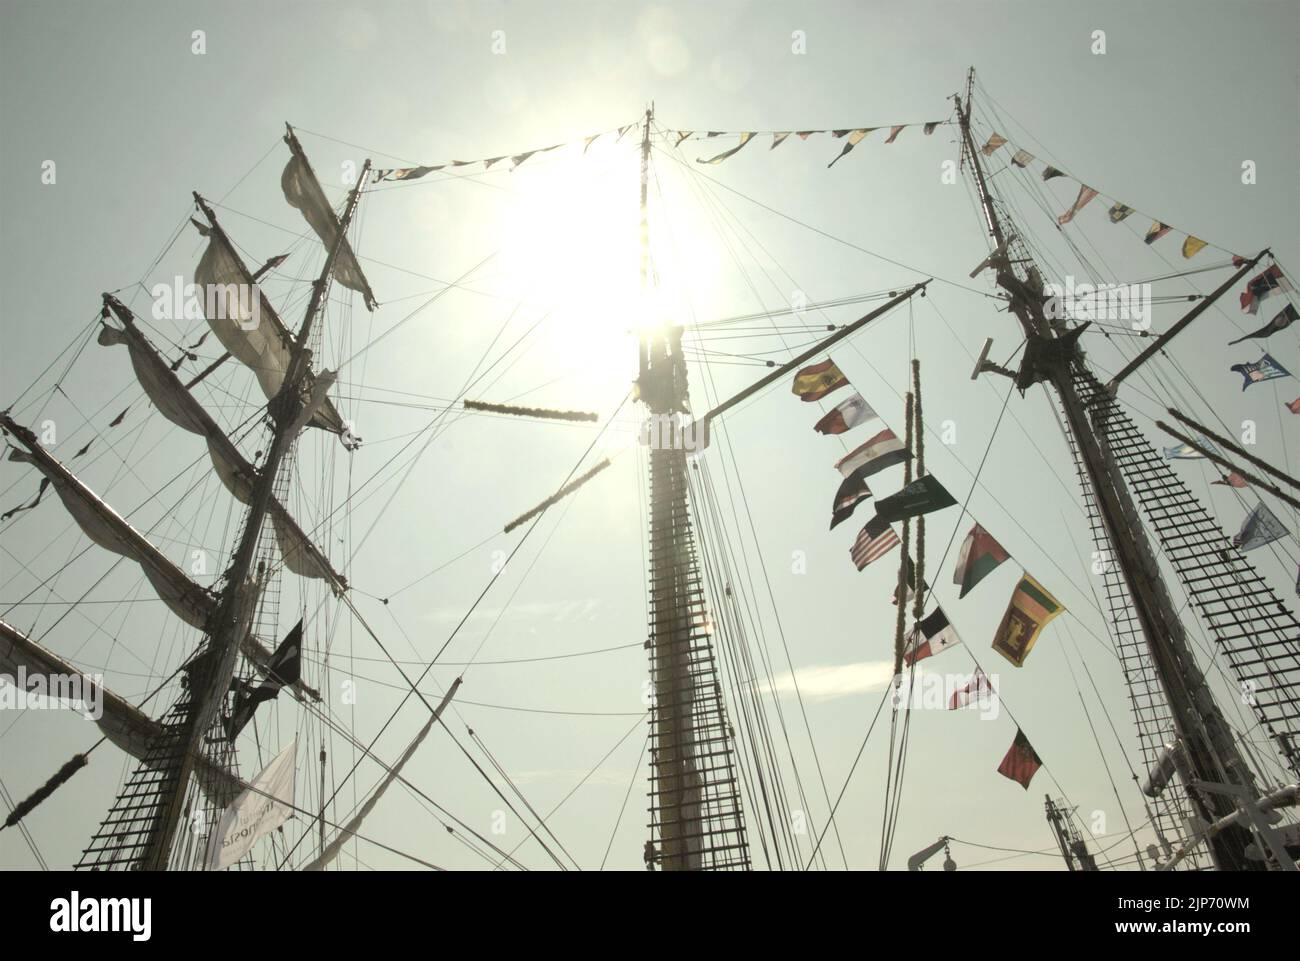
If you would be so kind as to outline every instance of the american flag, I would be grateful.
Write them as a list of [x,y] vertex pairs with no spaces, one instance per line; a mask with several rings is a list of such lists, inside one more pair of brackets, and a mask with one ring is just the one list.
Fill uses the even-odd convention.
[[900,543],[899,539],[887,522],[878,517],[873,517],[860,532],[851,549],[852,560],[859,571]]

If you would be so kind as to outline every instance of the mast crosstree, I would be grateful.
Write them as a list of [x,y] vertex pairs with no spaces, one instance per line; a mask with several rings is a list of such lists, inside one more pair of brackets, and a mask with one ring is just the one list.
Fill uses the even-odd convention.
[[[1045,316],[1046,296],[1040,274],[1024,242],[1004,231],[1001,215],[989,189],[971,131],[972,68],[965,98],[956,96],[965,160],[971,166],[986,225],[996,249],[989,261],[1026,338],[1023,363],[1013,377],[1021,392],[1038,382],[1050,383],[1060,400],[1067,436],[1087,483],[1090,507],[1101,521],[1093,536],[1109,548],[1102,556],[1118,568],[1173,724],[1171,751],[1197,822],[1190,831],[1254,809],[1261,793],[1232,732],[1191,652],[1188,638],[1143,525],[1131,485],[1163,543],[1182,515],[1191,516],[1201,509],[1171,471],[1162,486],[1151,486],[1156,472],[1145,467],[1159,458],[1087,367],[1078,341],[1087,324],[1070,328]],[[1212,860],[1220,870],[1251,870],[1264,865],[1246,854],[1252,840],[1250,831],[1236,822],[1208,839]],[[1182,562],[1174,564],[1191,597],[1201,598],[1205,590],[1222,590],[1240,573],[1249,572],[1252,585],[1261,582],[1248,561],[1238,555],[1225,572],[1208,576],[1220,583],[1193,586]],[[1270,734],[1278,724],[1295,724],[1294,706],[1282,705],[1268,719]],[[1207,539],[1205,545],[1220,553],[1235,553],[1207,514],[1203,523],[1215,528],[1219,544]],[[1113,617],[1124,598],[1110,594]],[[1284,748],[1283,754],[1294,769],[1295,752]],[[1294,868],[1285,857],[1281,866]]]

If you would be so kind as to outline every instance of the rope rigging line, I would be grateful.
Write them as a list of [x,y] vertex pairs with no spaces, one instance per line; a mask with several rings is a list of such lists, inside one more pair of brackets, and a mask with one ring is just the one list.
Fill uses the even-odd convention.
[[[815,741],[812,734],[802,693],[794,667],[779,610],[777,606],[750,508],[729,433],[724,427],[721,432],[732,469],[729,474],[725,469],[728,460],[724,460],[724,475],[734,523],[737,531],[742,530],[736,504],[737,498],[731,490],[731,478],[734,474],[740,502],[744,507],[750,535],[755,545],[760,569],[795,693],[806,735],[809,741],[823,796],[829,812],[831,808],[830,798]],[[798,770],[780,702],[777,698],[774,703],[804,810],[810,810]],[[758,634],[762,642],[759,649],[764,659],[768,677],[772,676],[770,657],[766,649],[766,636],[762,628],[762,622],[751,614],[758,627]],[[718,394],[710,368],[717,362],[707,362],[703,364],[706,391],[711,391],[715,402]],[[757,595],[747,553],[741,551],[740,556],[745,559],[745,568],[752,595]],[[847,869],[847,860],[837,825],[833,825],[842,859]],[[748,277],[728,243],[727,248],[743,274]],[[703,190],[689,177],[688,181],[703,198]],[[662,189],[655,167],[655,183],[662,199]],[[761,305],[762,301],[750,281],[749,288]],[[669,227],[670,237],[674,237],[670,222]],[[699,173],[687,167],[689,173]]]

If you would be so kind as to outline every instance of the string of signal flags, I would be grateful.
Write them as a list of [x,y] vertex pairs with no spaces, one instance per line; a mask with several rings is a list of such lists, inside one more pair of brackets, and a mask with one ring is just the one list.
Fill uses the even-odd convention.
[[[813,424],[815,431],[824,435],[839,435],[869,424],[873,435],[834,464],[843,479],[833,499],[830,530],[852,517],[858,505],[874,497],[866,479],[911,459],[913,455],[856,390]],[[851,560],[859,572],[901,544],[892,523],[942,510],[958,503],[932,474],[927,473],[890,495],[875,501],[875,515],[861,528],[850,549]],[[1046,625],[1066,609],[1040,582],[1023,569],[995,635],[992,648],[1016,668],[1022,667]],[[952,578],[961,599],[1011,556],[983,526],[975,521],[962,544]],[[963,643],[940,605],[936,602],[932,611],[917,621],[906,640],[902,662],[908,666]],[[852,385],[833,360],[828,359],[797,371],[791,391],[804,402],[815,402]],[[1042,761],[1019,726],[1012,744],[996,771],[1027,789]],[[996,693],[977,661],[974,673],[954,691],[947,708],[954,711]],[[903,604],[914,597],[917,586],[911,557],[905,559],[907,589]],[[899,590],[895,591],[894,604],[900,604]]]
[[[672,130],[666,131],[674,149],[686,142],[736,137],[736,145],[710,156],[695,158],[698,164],[717,165],[729,159],[761,137],[770,136],[768,153],[792,139],[804,141],[826,137],[844,141],[839,151],[826,165],[830,169],[878,130],[883,145],[893,145],[908,128],[919,128],[923,136],[931,136],[938,128],[956,123],[950,119],[930,122],[835,128],[767,131]],[[1010,151],[1009,166],[1028,172],[1037,172],[1044,182],[1063,178],[1078,185],[1074,202],[1056,218],[1059,226],[1070,224],[1081,211],[1099,196],[1110,203],[1106,216],[1111,224],[1120,224],[1135,214],[1149,216],[1085,183],[1013,143],[1000,133],[993,132],[979,151],[987,158]],[[601,138],[612,138],[614,143],[621,142],[640,125],[636,121],[574,140],[473,160],[451,160],[413,167],[376,169],[372,174],[374,183],[414,181],[441,170],[480,166],[485,172],[502,163],[511,172],[534,156],[581,144],[582,155]],[[1246,259],[1174,226],[1161,218],[1153,217],[1143,239],[1150,246],[1172,232],[1183,235],[1182,257],[1189,260],[1209,245],[1232,255],[1234,266],[1240,266]],[[1276,265],[1251,281],[1247,292],[1242,294],[1242,308],[1253,314],[1259,298],[1251,292],[1271,283],[1275,289],[1291,290]]]
[[[513,171],[533,156],[581,144],[584,156],[592,144],[604,137],[612,136],[614,144],[622,141],[639,123],[633,122],[609,130],[545,147],[513,152],[475,160],[450,160],[432,164],[401,168],[374,169],[372,183],[412,181],[444,169],[480,166],[485,171],[509,160],[507,169]],[[747,131],[739,132],[678,130],[669,132],[675,148],[688,140],[706,140],[721,137],[738,136],[737,145],[712,157],[696,159],[698,163],[716,165],[736,154],[762,133],[770,133],[773,138],[769,149],[774,149],[793,136],[801,142],[822,134],[845,141],[839,153],[826,166],[831,167],[850,152],[872,132],[885,127],[858,127],[833,129],[774,131]],[[908,126],[920,126],[927,137],[937,128],[952,121],[936,121],[920,124],[899,124],[889,126],[885,144],[892,144]]]

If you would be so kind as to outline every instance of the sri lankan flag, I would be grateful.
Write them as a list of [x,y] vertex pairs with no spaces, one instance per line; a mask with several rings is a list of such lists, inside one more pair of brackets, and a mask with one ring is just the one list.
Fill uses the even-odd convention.
[[1063,606],[1033,578],[1026,573],[1019,582],[993,642],[993,649],[1002,655],[1016,667],[1022,666],[1043,627],[1064,610]]
[[1042,762],[1021,729],[1018,729],[1013,743],[997,769],[998,773],[1020,784],[1027,790],[1034,774],[1042,766]]
[[797,373],[792,386],[792,392],[806,402],[817,401],[840,387],[845,386],[849,382],[831,359],[821,363],[812,365],[801,370]]
[[1008,553],[1001,546],[980,524],[976,523],[968,534],[961,548],[956,568],[954,572],[953,583],[960,586],[959,599],[965,596],[975,585],[1009,557]]

